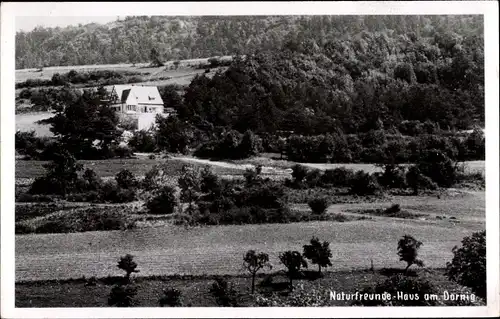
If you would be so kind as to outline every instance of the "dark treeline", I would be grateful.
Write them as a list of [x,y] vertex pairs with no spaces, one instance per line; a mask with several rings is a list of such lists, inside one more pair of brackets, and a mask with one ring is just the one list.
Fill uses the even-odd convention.
[[405,46],[399,49],[393,46],[394,41],[400,37],[435,38],[442,34],[450,46],[454,47],[453,41],[461,41],[471,37],[482,37],[482,16],[476,16],[240,16],[169,17],[165,16],[141,17],[130,17],[104,25],[96,24],[51,28],[39,27],[30,32],[17,32],[16,37],[16,68],[30,68],[47,66],[150,62],[150,53],[153,48],[158,50],[160,57],[167,60],[173,60],[208,57],[218,55],[243,54],[257,50],[279,47],[289,40],[310,38],[321,47],[334,40],[349,41],[356,39],[363,45],[360,35],[364,33],[384,33],[382,37],[391,40],[386,49],[391,50],[406,50]]

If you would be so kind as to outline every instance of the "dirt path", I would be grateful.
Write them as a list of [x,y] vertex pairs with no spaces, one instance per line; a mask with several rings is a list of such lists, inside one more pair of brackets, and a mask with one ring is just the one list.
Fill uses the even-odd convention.
[[[234,169],[242,170],[243,171],[247,169],[254,169],[256,165],[250,164],[237,164],[221,161],[215,161],[184,156],[171,157],[174,159],[194,163],[220,167]],[[268,166],[262,166],[262,174],[277,175],[290,175],[292,171],[291,169],[285,169]]]

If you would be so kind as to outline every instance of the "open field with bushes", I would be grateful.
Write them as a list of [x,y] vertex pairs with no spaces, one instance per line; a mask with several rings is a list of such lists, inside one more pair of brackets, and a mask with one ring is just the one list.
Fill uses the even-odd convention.
[[[26,282],[16,284],[16,307],[106,307],[111,286],[121,278],[105,277],[97,280],[96,285],[87,285],[88,279],[81,279],[54,281]],[[150,277],[138,277],[134,282],[138,287],[138,292],[136,297],[137,307],[158,307],[160,298],[167,287],[179,290],[181,294],[181,302],[183,306],[194,307],[215,307],[219,306],[215,298],[208,293],[214,280],[213,276],[154,276]],[[330,291],[335,292],[354,293],[377,282],[385,281],[392,274],[402,270],[390,269],[378,269],[372,272],[367,269],[359,270],[328,272],[322,278],[314,280],[302,279],[297,279],[296,283],[298,287],[295,295],[311,289],[315,290],[325,301],[324,306],[350,306],[353,301],[341,300],[330,300]],[[258,306],[257,298],[267,298],[273,293],[278,296],[271,299],[286,299],[290,298],[286,288],[288,278],[277,272],[270,274],[257,276],[257,296],[250,295],[250,277],[242,275],[230,276],[225,277],[232,285],[235,291],[238,306]],[[454,303],[444,300],[444,291],[451,293],[470,293],[470,291],[446,279],[443,269],[431,269],[429,272],[418,271],[419,277],[434,283],[436,287],[436,292],[441,298],[442,305],[451,305]],[[485,305],[482,300],[476,299],[474,303],[462,302],[471,305]]]
[[[434,205],[438,200],[429,202],[424,198],[400,204],[402,208],[427,214],[427,220],[412,220],[386,217],[346,222],[317,222],[284,224],[238,225],[185,228],[169,224],[159,227],[138,228],[124,231],[104,231],[80,233],[24,235],[16,236],[16,280],[33,280],[56,279],[115,275],[119,273],[114,264],[114,260],[125,253],[133,253],[144,268],[140,275],[196,274],[234,274],[239,272],[241,255],[248,249],[268,251],[275,259],[278,252],[288,249],[300,249],[302,243],[314,236],[330,241],[333,254],[333,270],[367,268],[372,258],[376,267],[394,267],[401,264],[395,252],[397,239],[405,234],[413,234],[423,241],[421,256],[429,267],[443,267],[452,255],[451,250],[464,236],[484,228],[484,193],[475,196],[441,199],[442,205]],[[355,205],[330,205],[329,213],[344,212],[360,206]],[[436,215],[448,217],[437,220]],[[402,202],[399,197],[393,202]]]

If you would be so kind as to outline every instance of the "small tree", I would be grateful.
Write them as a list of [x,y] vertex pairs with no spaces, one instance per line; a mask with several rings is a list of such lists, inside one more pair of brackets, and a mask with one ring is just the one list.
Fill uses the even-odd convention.
[[257,272],[265,267],[272,268],[271,264],[269,262],[269,258],[268,254],[264,253],[257,253],[253,250],[249,250],[243,258],[244,262],[244,266],[247,271],[252,275],[252,285],[251,292],[253,295],[255,288],[255,279]]
[[290,290],[293,290],[293,284],[292,280],[301,272],[301,268],[307,268],[307,263],[301,254],[297,251],[286,251],[280,254],[279,258],[281,262],[287,269],[286,273],[289,279]]
[[405,275],[408,269],[411,265],[415,264],[423,268],[424,264],[422,260],[417,259],[418,251],[423,243],[408,235],[404,235],[398,242],[398,254],[401,261],[407,262],[407,266],[405,269]]
[[127,169],[123,169],[116,175],[115,179],[119,187],[127,189],[132,188],[134,188],[138,183],[135,177],[132,172],[131,172]]
[[294,179],[294,183],[299,184],[304,180],[307,175],[308,171],[307,167],[297,164],[292,167],[292,176]]
[[175,191],[172,187],[168,186],[164,186],[158,193],[157,195],[149,199],[146,203],[149,213],[154,214],[173,214],[177,205],[177,199],[175,195]]
[[456,245],[453,249],[454,256],[451,262],[447,262],[447,267],[446,274],[448,278],[462,285],[470,287],[477,295],[483,298],[486,298],[486,231],[473,233],[470,237],[465,237],[462,241],[462,247],[458,248]]
[[201,183],[200,188],[203,193],[209,193],[215,191],[215,190],[220,188],[220,182],[218,176],[214,173],[210,167],[211,166],[205,166],[201,172],[200,175]]
[[160,57],[160,53],[156,48],[152,48],[150,52],[150,54],[151,66],[155,66],[157,67],[164,66],[164,64],[161,60]]
[[159,303],[161,307],[169,306],[171,307],[182,306],[181,296],[181,292],[177,289],[173,288],[168,288],[163,290],[164,295],[159,299]]
[[309,201],[308,204],[314,214],[321,215],[325,213],[329,205],[328,200],[327,198],[323,197],[319,198],[315,198]]
[[317,237],[313,237],[310,241],[310,245],[303,245],[304,252],[303,254],[305,258],[311,260],[311,264],[318,264],[318,272],[321,276],[321,268],[324,267],[332,266],[330,258],[332,255],[331,251],[329,247],[329,242],[324,241],[322,244]]
[[99,190],[102,185],[102,181],[97,175],[94,170],[90,169],[86,169],[83,174],[83,178],[84,180],[86,185],[85,185],[87,190]]
[[244,173],[244,177],[247,185],[252,185],[256,182],[260,180],[260,175],[262,171],[262,165],[258,165],[254,168],[256,169],[248,168],[246,169]]
[[228,281],[221,277],[217,277],[212,285],[210,289],[210,293],[214,296],[218,305],[224,307],[232,307],[237,306],[237,294],[235,290],[232,286]]
[[129,281],[130,283],[130,277],[131,273],[137,273],[140,271],[136,269],[137,267],[137,263],[133,261],[133,256],[129,254],[124,255],[126,256],[120,257],[120,261],[118,263],[117,267],[125,271],[126,273],[125,277],[128,283]]
[[134,285],[127,284],[129,285],[117,285],[113,287],[108,298],[108,306],[127,307],[132,307],[135,303],[134,297],[135,297],[137,293],[137,287]]
[[189,209],[191,212],[192,208],[193,202],[197,200],[200,194],[201,186],[198,172],[192,167],[187,165],[182,168],[181,175],[178,180],[179,187],[181,188],[181,201],[189,204]]
[[46,172],[45,176],[36,178],[30,189],[30,193],[41,194],[59,194],[64,196],[73,191],[78,181],[78,172],[82,170],[83,166],[76,161],[75,157],[66,150],[63,149],[53,155],[53,160],[51,163],[44,165]]

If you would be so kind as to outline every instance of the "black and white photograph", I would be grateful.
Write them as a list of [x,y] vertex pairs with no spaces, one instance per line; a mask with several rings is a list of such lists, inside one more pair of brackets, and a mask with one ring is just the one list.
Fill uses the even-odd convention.
[[2,143],[2,318],[60,317],[59,310],[67,317],[124,316],[172,317],[311,316],[364,316],[451,316],[499,316],[498,238],[498,2],[433,2],[419,2],[395,3],[300,2],[164,3],[42,3],[2,5]]

